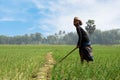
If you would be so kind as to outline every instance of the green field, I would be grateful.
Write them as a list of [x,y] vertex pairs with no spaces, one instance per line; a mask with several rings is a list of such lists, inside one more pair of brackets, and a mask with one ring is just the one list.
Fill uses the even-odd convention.
[[47,46],[48,47],[44,46],[34,46],[36,45],[32,46],[30,45],[26,46],[22,46],[14,45],[15,46],[7,45],[1,45],[0,48],[0,80],[30,80],[32,75],[36,73],[39,68],[44,64],[44,59],[45,53],[49,52],[51,49]]
[[[105,46],[95,45],[93,46],[94,58],[94,62],[89,64],[89,65],[86,63],[82,65],[80,64],[80,60],[78,52],[78,50],[75,51],[62,62],[54,66],[51,72],[51,80],[119,80],[120,78],[120,45],[110,46]],[[65,56],[68,52],[74,48],[74,46],[62,45],[61,46],[57,45],[17,45],[0,45],[0,80],[33,80],[32,75],[37,73],[39,69],[45,62],[45,57],[46,53],[51,52],[52,52],[53,57],[56,61],[56,62],[58,61]]]

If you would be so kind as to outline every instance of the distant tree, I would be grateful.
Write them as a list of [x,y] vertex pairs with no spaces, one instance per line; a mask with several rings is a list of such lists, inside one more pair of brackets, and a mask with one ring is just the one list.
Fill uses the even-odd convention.
[[104,40],[102,38],[102,32],[99,30],[95,30],[94,35],[93,33],[90,37],[92,43],[95,44],[101,44],[102,42],[100,41]]
[[41,44],[43,39],[42,34],[40,33],[36,33],[34,34],[30,34],[30,37],[32,42],[30,43],[35,44]]
[[85,26],[85,27],[87,31],[90,35],[93,33],[96,28],[94,27],[96,27],[95,22],[94,20],[89,20],[86,22],[87,26]]
[[67,34],[63,37],[63,40],[65,44],[76,44],[78,39],[78,37],[76,33],[71,32]]
[[35,40],[37,44],[40,44],[42,41],[42,34],[40,33],[36,33],[35,36]]
[[67,32],[63,31],[63,35],[64,34]]
[[0,44],[7,44],[8,42],[8,37],[3,35],[1,35],[0,38]]
[[[70,44],[74,45],[73,44],[75,45],[77,43],[78,37],[76,32],[73,32],[65,33],[65,31],[59,31],[59,32],[52,35],[48,35],[47,37],[43,37],[41,33],[27,34],[23,35],[19,36],[21,35],[15,36],[10,36],[12,37],[8,36],[0,35],[0,44]],[[116,29],[114,30],[104,31],[96,30],[95,29],[94,34],[93,33],[90,37],[92,43],[95,44],[108,44],[106,45],[111,44],[120,44],[120,29]]]
[[62,33],[61,29],[59,32],[59,35],[63,34]]
[[103,32],[99,30],[95,30],[94,34],[90,36],[91,38],[92,43],[95,44],[120,44],[120,33],[119,32],[120,30],[118,29],[114,30],[104,31]]
[[47,37],[47,43],[50,44],[56,44],[57,38],[53,35],[51,35]]

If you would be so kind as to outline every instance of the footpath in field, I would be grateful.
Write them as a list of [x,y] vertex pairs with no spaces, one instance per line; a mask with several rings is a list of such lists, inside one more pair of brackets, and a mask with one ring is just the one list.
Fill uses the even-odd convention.
[[50,80],[51,76],[50,78],[50,72],[55,62],[55,61],[52,56],[52,53],[50,52],[48,53],[47,53],[45,57],[46,59],[46,61],[44,65],[42,66],[44,67],[41,67],[37,74],[36,80]]

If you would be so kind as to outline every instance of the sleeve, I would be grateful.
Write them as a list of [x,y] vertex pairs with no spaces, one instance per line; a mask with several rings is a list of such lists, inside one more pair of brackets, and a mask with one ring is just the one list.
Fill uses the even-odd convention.
[[77,46],[81,47],[79,46],[81,46],[82,34],[80,28],[78,28],[77,31],[78,35],[78,39]]

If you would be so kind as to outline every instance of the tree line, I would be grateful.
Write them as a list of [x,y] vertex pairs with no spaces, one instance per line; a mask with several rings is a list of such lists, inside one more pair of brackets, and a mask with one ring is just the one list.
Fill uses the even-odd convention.
[[[67,33],[64,31],[59,31],[59,32],[52,35],[47,35],[49,36],[45,37],[40,33],[28,34],[17,36],[10,36],[0,35],[0,44],[66,44],[75,45],[77,43],[78,37],[77,33],[75,32],[71,32]],[[94,44],[106,44],[104,45],[113,44],[120,44],[120,29],[114,29],[116,30],[103,31],[99,30],[95,30],[93,34],[89,35],[90,39],[93,45]]]

